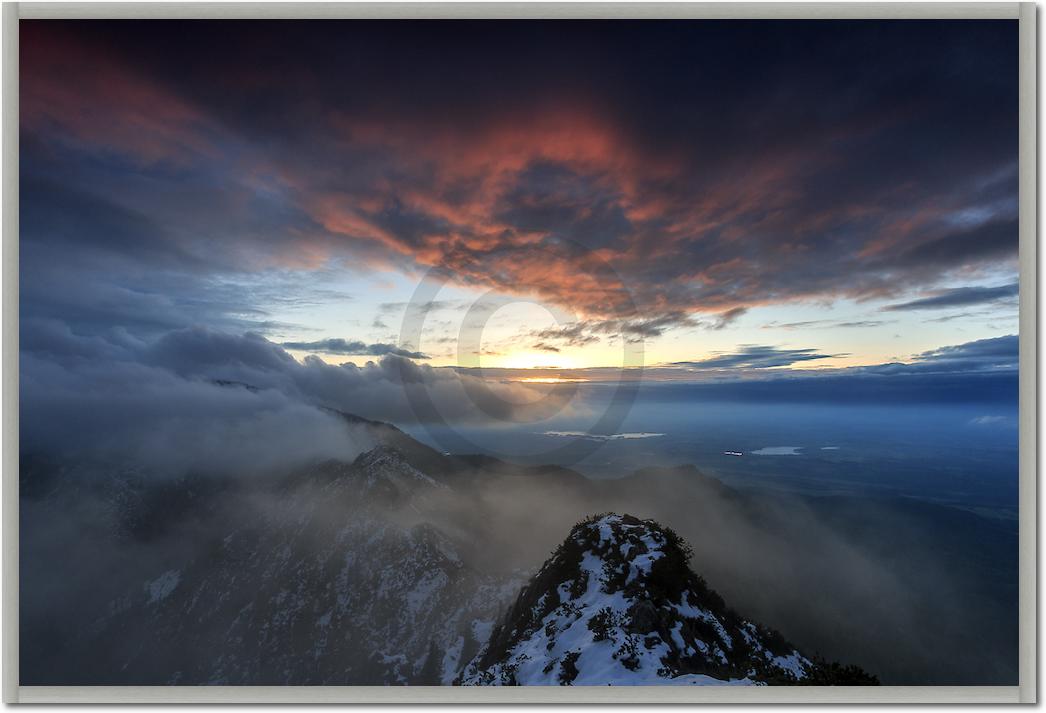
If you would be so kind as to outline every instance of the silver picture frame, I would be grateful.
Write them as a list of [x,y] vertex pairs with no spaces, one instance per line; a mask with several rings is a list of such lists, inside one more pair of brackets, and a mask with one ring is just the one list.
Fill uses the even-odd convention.
[[[53,2],[9,2],[2,5],[3,63],[3,371],[3,699],[4,703],[439,703],[443,704],[544,703],[1037,703],[1038,506],[1037,291],[1037,6],[1031,2],[861,3],[691,3],[451,2],[353,3]],[[300,18],[501,19],[524,18],[568,19],[1009,19],[1019,21],[1019,248],[1020,252],[1019,601],[1019,684],[1014,686],[754,687],[525,687],[507,688],[335,686],[281,687],[237,686],[22,686],[19,682],[18,582],[19,490],[19,195],[18,28],[20,19],[78,19],[83,18],[210,18],[267,19]]]

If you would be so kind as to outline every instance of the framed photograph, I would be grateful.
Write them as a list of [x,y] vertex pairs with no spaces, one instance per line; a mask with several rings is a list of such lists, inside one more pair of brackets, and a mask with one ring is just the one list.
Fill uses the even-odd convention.
[[7,702],[1036,702],[1036,7],[1030,3],[838,4],[378,4],[8,3],[3,6],[4,697]]

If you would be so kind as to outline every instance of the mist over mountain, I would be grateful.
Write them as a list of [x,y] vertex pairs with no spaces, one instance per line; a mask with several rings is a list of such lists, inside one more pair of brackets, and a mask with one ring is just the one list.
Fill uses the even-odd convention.
[[[1010,601],[969,562],[995,558],[1003,578],[1008,554],[1005,526],[954,508],[843,497],[810,498],[736,490],[690,467],[646,469],[617,480],[595,481],[563,467],[514,465],[486,456],[448,456],[387,424],[326,410],[358,456],[341,459],[312,459],[281,471],[206,470],[160,475],[127,464],[61,461],[25,454],[22,470],[22,674],[24,683],[252,683],[409,683],[506,681],[528,639],[504,634],[528,594],[578,580],[576,570],[551,585],[545,571],[563,569],[563,539],[592,512],[630,513],[651,523],[615,526],[623,543],[634,526],[646,549],[597,550],[613,566],[645,566],[656,549],[676,562],[676,584],[694,595],[668,597],[675,614],[653,617],[660,644],[642,649],[647,675],[667,666],[672,676],[708,676],[716,680],[785,681],[789,668],[751,673],[754,663],[799,651],[803,661],[835,661],[859,667],[885,683],[1008,682],[1013,675],[1016,628],[1007,626]],[[750,622],[779,631],[746,654],[725,648],[725,637],[701,631],[691,605],[718,619],[733,643]],[[643,540],[667,532],[672,529],[692,544],[692,558]],[[635,639],[633,602],[613,618],[617,646]],[[563,606],[588,593],[586,622],[603,609],[604,594],[578,584]],[[545,665],[561,672],[571,651],[559,644]],[[248,384],[215,387],[258,398]],[[703,645],[724,654],[695,657]],[[671,634],[682,621],[681,643]],[[525,629],[545,620],[534,614]]]

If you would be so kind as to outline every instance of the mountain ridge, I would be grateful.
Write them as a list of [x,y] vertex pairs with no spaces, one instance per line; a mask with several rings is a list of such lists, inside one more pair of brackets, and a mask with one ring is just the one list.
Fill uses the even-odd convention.
[[[315,461],[291,472],[250,474],[188,473],[173,480],[116,464],[51,464],[23,453],[23,523],[68,522],[69,538],[24,538],[24,542],[55,543],[21,557],[23,575],[68,594],[67,618],[55,621],[43,605],[23,622],[26,684],[164,684],[178,671],[180,683],[394,683],[450,683],[490,647],[494,626],[503,621],[525,583],[586,511],[626,512],[680,529],[695,545],[695,568],[752,620],[786,626],[786,635],[804,652],[824,650],[882,675],[889,660],[850,645],[856,634],[875,637],[868,627],[854,628],[851,612],[878,603],[862,579],[858,596],[839,588],[847,574],[828,571],[821,562],[844,564],[856,554],[876,553],[882,563],[902,543],[919,543],[927,531],[910,518],[888,543],[870,524],[884,519],[874,502],[804,500],[796,505],[786,496],[742,492],[691,466],[641,469],[618,480],[590,480],[569,468],[515,465],[487,456],[447,455],[429,447],[392,425],[342,413],[351,440],[371,446],[350,460]],[[294,658],[307,652],[301,632],[312,628],[330,643],[316,664],[275,668],[251,651],[267,619],[256,613],[240,634],[214,638],[212,629],[225,631],[247,605],[255,612],[280,612],[285,638],[265,639]],[[327,599],[337,577],[360,583],[355,600],[366,602],[382,578],[404,570],[382,605],[347,619],[344,612],[315,628],[337,601]],[[392,623],[390,640],[365,621],[371,614],[383,626],[409,607],[413,596],[437,569],[448,575],[438,608],[424,613],[413,634]],[[949,533],[965,553],[995,554],[964,534],[974,515],[954,512]],[[194,652],[236,648],[242,666],[221,669],[193,661]],[[816,665],[804,682],[837,683],[854,671],[807,656]],[[836,531],[813,529],[812,509],[830,507]],[[919,615],[948,620],[937,599],[925,600]],[[303,583],[296,597],[277,600],[280,580]],[[816,581],[817,611],[811,611],[804,581]],[[390,659],[373,643],[384,638],[398,643]],[[977,642],[985,627],[964,627],[963,641]],[[948,591],[982,601],[979,590]],[[917,512],[953,511],[922,503]],[[413,548],[421,548],[418,558],[400,559]],[[289,606],[303,596],[313,604]],[[172,642],[165,648],[150,645],[157,640]],[[359,660],[362,650],[379,658]]]
[[689,567],[690,549],[674,531],[651,520],[610,513],[591,517],[577,524],[520,594],[481,652],[455,682],[466,685],[707,685],[833,683],[868,686],[878,681],[855,667],[828,666],[803,655],[776,632],[741,618]]

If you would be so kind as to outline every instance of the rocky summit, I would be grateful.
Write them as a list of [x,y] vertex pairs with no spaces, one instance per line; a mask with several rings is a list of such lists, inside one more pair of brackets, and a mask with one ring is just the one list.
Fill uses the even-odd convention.
[[607,514],[579,523],[519,596],[481,654],[468,664],[458,682],[467,685],[639,685],[646,684],[699,685],[792,684],[824,682],[848,670],[852,683],[873,681],[858,672],[810,660],[775,632],[740,617],[688,567],[689,548],[671,529],[626,515]]

